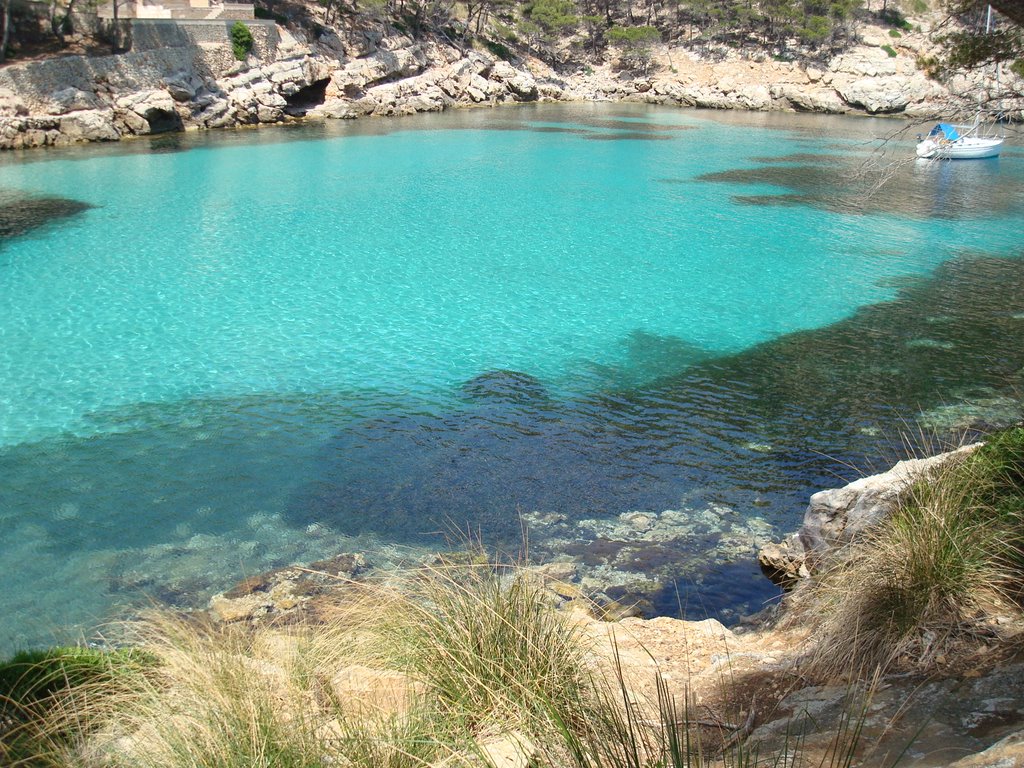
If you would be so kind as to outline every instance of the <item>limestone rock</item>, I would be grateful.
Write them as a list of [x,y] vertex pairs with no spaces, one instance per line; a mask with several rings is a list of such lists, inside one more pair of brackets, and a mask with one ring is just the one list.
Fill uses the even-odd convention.
[[507,81],[507,86],[517,101],[535,101],[538,97],[538,90],[536,82],[532,76],[527,73],[519,73]]
[[216,596],[211,599],[210,606],[211,613],[217,620],[227,623],[256,619],[268,615],[273,609],[273,602],[269,597],[257,595],[250,595],[243,598],[228,598],[224,596]]
[[282,119],[283,113],[281,109],[276,107],[271,107],[261,104],[256,107],[256,115],[259,122],[264,123],[269,123],[276,122]]
[[395,36],[385,37],[380,40],[378,47],[387,51],[396,51],[409,49],[415,47],[413,40],[409,37],[404,35],[393,35]]
[[307,113],[310,116],[321,117],[333,119],[351,119],[357,116],[350,104],[347,100],[338,98],[329,100]]
[[412,76],[422,71],[426,66],[427,60],[423,50],[419,45],[410,48],[397,50],[379,50],[366,58],[357,60],[334,72],[331,77],[337,88],[343,91],[346,86],[368,87],[392,79]]
[[361,575],[367,568],[365,557],[358,553],[342,553],[332,558],[312,563],[306,566],[289,566],[245,579],[229,590],[210,599],[210,611],[213,617],[223,622],[248,621],[261,619],[265,616],[278,616],[308,608],[313,598],[326,595],[339,586]]
[[123,135],[128,134],[143,135],[149,133],[149,125],[146,120],[131,109],[115,109],[115,124],[118,131]]
[[163,111],[172,112],[175,108],[175,103],[170,93],[164,89],[155,89],[131,93],[120,98],[116,102],[117,106],[123,109],[129,109],[141,116],[154,109]]
[[361,665],[350,665],[338,671],[331,679],[331,687],[333,692],[344,705],[345,711],[357,716],[401,715],[408,711],[411,702],[418,690],[416,682],[406,674],[396,671],[375,669]]
[[11,90],[0,87],[0,118],[5,117],[22,116],[28,114],[28,110],[24,102],[18,94]]
[[1001,740],[984,751],[965,757],[949,765],[949,768],[1024,768],[1024,731],[1018,731]]
[[114,141],[119,139],[120,135],[114,125],[114,116],[112,110],[80,110],[64,116],[60,122],[60,130],[63,135],[74,141]]
[[195,96],[201,84],[194,83],[190,77],[184,72],[178,72],[171,76],[164,78],[164,83],[167,90],[174,101],[182,103],[190,102]]
[[762,571],[769,580],[778,585],[788,589],[793,586],[802,578],[806,578],[809,574],[805,564],[806,555],[800,542],[796,536],[791,536],[778,543],[770,543],[763,546],[758,553],[758,561]]
[[193,117],[194,121],[201,125],[211,128],[215,128],[230,125],[233,120],[233,114],[231,110],[231,105],[228,100],[211,96],[206,106]]
[[884,77],[865,77],[844,85],[837,85],[837,91],[847,103],[863,109],[870,114],[889,114],[905,110],[911,100],[911,93],[907,87],[905,78],[894,76]]
[[50,113],[60,115],[75,111],[95,109],[104,106],[95,93],[88,92],[72,87],[67,87],[54,92],[50,98],[51,104]]
[[831,549],[849,544],[891,513],[916,481],[936,474],[952,464],[963,460],[979,447],[980,443],[962,447],[954,451],[923,459],[911,459],[899,462],[887,472],[861,478],[841,488],[821,491],[812,495],[798,537],[808,555],[817,558]]
[[[334,31],[326,30],[318,37],[316,42],[319,49],[327,56],[339,60],[346,58],[346,47],[344,41]],[[363,55],[368,52],[367,50]]]
[[514,732],[500,735],[483,742],[479,746],[484,758],[492,768],[527,768],[532,764],[537,752],[537,748],[530,739],[523,734]]
[[849,111],[849,105],[841,99],[837,92],[830,88],[814,86],[801,86],[789,84],[778,87],[778,96],[786,101],[795,109],[799,111],[827,113],[841,113]]
[[858,46],[848,53],[838,57],[830,63],[829,71],[849,76],[853,79],[867,77],[872,78],[897,74],[898,62],[878,46]]

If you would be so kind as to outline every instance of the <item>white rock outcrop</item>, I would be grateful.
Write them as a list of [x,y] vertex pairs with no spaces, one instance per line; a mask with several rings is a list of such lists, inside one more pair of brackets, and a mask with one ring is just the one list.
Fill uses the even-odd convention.
[[989,85],[963,76],[941,86],[917,69],[916,58],[934,53],[925,35],[911,32],[896,41],[884,29],[864,28],[860,44],[822,65],[769,60],[765,55],[748,60],[729,48],[705,55],[683,47],[661,47],[649,76],[614,70],[610,62],[565,76],[535,58],[507,62],[483,51],[459,49],[448,43],[418,40],[382,27],[323,31],[316,40],[307,41],[301,31],[278,28],[279,44],[260,58],[237,63],[226,45],[206,43],[102,57],[69,57],[10,65],[0,70],[0,149],[112,140],[128,135],[187,128],[214,128],[289,120],[298,115],[336,119],[368,115],[401,115],[466,106],[535,101],[620,100],[722,109],[787,110],[834,113],[930,115],[975,99]]
[[813,558],[855,541],[871,528],[891,514],[917,481],[935,476],[950,466],[963,460],[982,444],[978,443],[927,458],[902,460],[886,472],[861,478],[841,488],[820,491],[811,496],[798,537],[806,553]]

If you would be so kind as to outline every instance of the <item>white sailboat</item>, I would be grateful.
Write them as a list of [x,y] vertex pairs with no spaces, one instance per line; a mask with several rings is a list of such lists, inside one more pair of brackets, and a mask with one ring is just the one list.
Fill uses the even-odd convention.
[[[916,150],[917,157],[927,159],[980,159],[998,156],[1004,140],[1001,136],[981,136],[981,114],[980,105],[972,125],[955,125],[943,122],[937,124],[925,138],[919,135]],[[992,17],[992,9],[990,5],[987,10],[986,26],[985,31],[987,35],[991,31]],[[1000,71],[998,61],[995,66],[996,90],[1000,90]]]
[[917,144],[916,153],[919,158],[930,159],[978,159],[998,156],[1004,140],[1002,137],[987,137],[979,135],[980,122],[977,117],[974,124],[969,126],[959,126],[946,123],[939,123],[923,138]]

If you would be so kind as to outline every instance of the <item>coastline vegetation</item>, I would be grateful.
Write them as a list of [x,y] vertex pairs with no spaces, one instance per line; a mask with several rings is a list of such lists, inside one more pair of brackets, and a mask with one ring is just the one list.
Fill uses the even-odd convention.
[[252,49],[254,44],[254,40],[250,29],[243,21],[237,21],[231,26],[230,33],[233,53],[236,59],[240,61],[244,61]]
[[[1019,626],[1024,595],[1024,425],[991,435],[986,444],[930,478],[919,480],[890,517],[806,585],[788,620],[802,622],[811,630],[807,671],[821,678],[847,680],[848,704],[824,753],[805,754],[806,720],[794,721],[781,743],[760,744],[750,736],[754,705],[747,724],[707,729],[687,682],[670,681],[652,667],[655,696],[642,695],[635,667],[624,669],[613,625],[605,636],[574,612],[556,609],[544,578],[523,565],[501,565],[473,556],[418,569],[383,582],[340,584],[344,596],[307,624],[224,624],[194,615],[157,613],[126,625],[123,645],[113,650],[68,647],[19,654],[0,665],[0,763],[13,768],[307,768],[330,765],[403,768],[409,766],[632,768],[735,767],[762,765],[854,765],[873,688],[888,672],[958,670],[987,650],[982,664],[991,666],[1020,648],[1019,637],[1000,627]],[[731,680],[724,674],[722,702],[729,701]]]
[[[973,0],[907,0],[874,4],[867,0],[678,0],[668,3],[657,0],[467,0],[457,3],[446,0],[260,0],[254,10],[256,18],[275,20],[279,24],[318,29],[324,25],[341,28],[382,21],[415,37],[436,36],[475,45],[536,55],[554,64],[593,63],[606,55],[609,47],[623,51],[622,67],[647,69],[646,46],[658,41],[691,47],[711,56],[726,49],[747,50],[787,59],[794,57],[827,58],[858,42],[859,25],[869,20],[909,32],[913,28],[904,15],[948,9],[963,25],[943,39],[953,48],[952,66],[978,66],[992,60],[992,39],[979,43],[975,29],[986,6]],[[82,22],[100,6],[94,2],[83,6],[75,0],[55,0],[45,4],[0,0],[0,59],[56,53],[77,45],[84,53],[115,41],[117,29]],[[1011,63],[1022,56],[1020,35],[1012,19],[997,21],[998,57]],[[237,23],[230,29],[235,56],[242,61],[251,47]],[[119,0],[113,4],[114,10],[126,0]]]
[[[636,692],[614,645],[593,636],[573,614],[555,610],[543,581],[523,567],[441,565],[407,574],[401,585],[351,585],[348,599],[322,625],[281,627],[213,624],[187,617],[156,614],[130,627],[133,651],[69,649],[18,661],[21,685],[10,689],[5,700],[20,712],[17,724],[5,720],[0,759],[4,765],[46,768],[311,768],[332,765],[375,768],[426,766],[513,766],[599,768],[677,768],[703,766],[789,765],[801,748],[803,720],[781,747],[761,750],[723,727],[709,729],[684,686],[673,688],[656,671],[656,701],[647,701]],[[851,726],[827,750],[822,765],[845,765],[858,746],[858,730]],[[87,658],[88,675],[75,672],[79,657]]]
[[991,435],[985,444],[961,462],[951,464],[936,477],[919,480],[889,518],[811,583],[810,615],[820,629],[813,664],[829,678],[899,668],[925,672],[960,663],[980,649],[994,645],[1017,651],[1021,641],[1001,637],[1001,627],[1011,628],[1020,620],[1024,601],[1024,427],[1019,426]]

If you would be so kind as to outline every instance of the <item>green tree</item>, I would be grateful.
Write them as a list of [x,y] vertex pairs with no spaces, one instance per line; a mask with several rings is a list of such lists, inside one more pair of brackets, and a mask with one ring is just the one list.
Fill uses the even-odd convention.
[[605,33],[607,29],[607,24],[604,16],[600,14],[588,14],[581,17],[587,37],[587,44],[592,53],[596,55],[604,39]]
[[814,47],[819,46],[829,38],[832,32],[832,23],[828,17],[820,15],[809,15],[805,19],[803,24],[798,31],[798,35],[803,42]]
[[794,27],[803,13],[794,0],[762,0],[760,8],[766,22],[763,26],[765,43],[772,39],[784,46],[786,39],[793,35]]
[[639,70],[645,73],[649,68],[651,60],[651,48],[655,42],[660,41],[661,37],[660,31],[651,26],[642,26],[628,27],[614,26],[607,31],[607,38],[611,42],[622,47],[623,51],[621,58],[622,64],[628,68]]
[[532,0],[524,8],[524,14],[541,28],[548,40],[558,35],[565,33],[578,24],[578,18],[575,14],[575,6],[571,0]]
[[1007,63],[1011,71],[1024,70],[1024,4],[1019,0],[992,0],[990,12],[988,3],[977,0],[949,0],[947,6],[952,18],[959,22],[959,28],[938,38],[946,46],[946,54],[937,62],[931,62],[929,73],[941,78],[957,70],[982,69]]
[[466,14],[466,35],[471,33],[480,35],[491,16],[498,15],[506,11],[514,4],[515,0],[465,0]]
[[236,21],[230,29],[230,34],[234,56],[240,61],[244,61],[253,47],[254,41],[251,31],[247,25],[241,21]]

